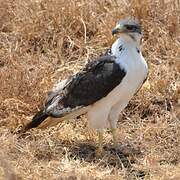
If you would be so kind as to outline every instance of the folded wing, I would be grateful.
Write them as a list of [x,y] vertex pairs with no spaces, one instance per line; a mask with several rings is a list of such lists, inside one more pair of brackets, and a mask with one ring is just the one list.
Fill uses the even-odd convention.
[[88,63],[82,71],[72,76],[68,79],[58,83],[48,95],[48,97],[44,107],[35,115],[30,123],[26,125],[25,130],[31,129],[36,127],[40,125],[46,127],[52,125],[58,124],[58,121],[53,121],[46,118],[50,116],[53,117],[60,118],[60,120],[69,118],[76,117],[88,111],[88,106],[91,105],[97,101],[108,95],[115,87],[119,85],[125,76],[126,72],[120,65],[116,63],[115,56],[105,55],[92,62]]
[[106,55],[108,56],[103,56],[98,59],[87,64],[85,68],[80,72],[70,78],[66,83],[63,88],[60,92],[56,93],[54,97],[49,99],[51,100],[47,104],[46,111],[49,115],[57,117],[62,117],[63,115],[78,109],[92,104],[104,97],[114,89],[118,85],[119,85],[126,74],[126,72],[120,65],[116,63],[114,56]]

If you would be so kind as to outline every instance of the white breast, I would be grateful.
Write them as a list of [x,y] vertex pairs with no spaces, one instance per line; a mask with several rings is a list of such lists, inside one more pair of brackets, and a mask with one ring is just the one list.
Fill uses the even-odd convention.
[[[93,105],[88,112],[88,118],[90,127],[97,129],[108,128],[109,128],[109,124],[108,117],[110,112],[115,105],[116,105],[120,106],[117,108],[119,113],[124,109],[130,100],[140,87],[145,79],[147,75],[148,69],[147,64],[142,56],[141,52],[139,53],[138,53],[136,48],[133,43],[134,47],[130,46],[133,44],[123,44],[124,49],[122,52],[118,52],[119,48],[115,48],[114,51],[115,56],[118,57],[116,61],[118,64],[126,70],[126,75],[123,79],[121,83],[115,88],[104,98],[100,100]],[[119,45],[119,41],[116,45],[117,46]]]

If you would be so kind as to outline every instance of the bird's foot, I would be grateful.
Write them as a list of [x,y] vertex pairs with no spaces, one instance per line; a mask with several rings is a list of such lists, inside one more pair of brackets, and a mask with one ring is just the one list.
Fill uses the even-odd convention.
[[103,157],[105,154],[105,150],[102,148],[98,147],[95,151],[95,156],[99,158]]
[[113,147],[116,151],[117,150],[119,149],[119,144],[116,142],[114,142]]

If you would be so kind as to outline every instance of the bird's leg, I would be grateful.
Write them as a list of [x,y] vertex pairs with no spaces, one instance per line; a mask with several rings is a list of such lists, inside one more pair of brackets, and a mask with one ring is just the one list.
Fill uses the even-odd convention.
[[99,130],[98,131],[98,147],[95,153],[96,153],[96,157],[97,155],[98,157],[103,155],[104,152],[103,147],[103,131]]
[[109,117],[108,120],[109,118],[110,128],[113,138],[114,147],[116,150],[118,146],[117,139],[117,129],[114,124],[114,127],[111,119],[114,119],[110,117],[110,114]]
[[116,149],[118,147],[117,138],[117,128],[111,128],[111,130],[113,138],[114,148]]

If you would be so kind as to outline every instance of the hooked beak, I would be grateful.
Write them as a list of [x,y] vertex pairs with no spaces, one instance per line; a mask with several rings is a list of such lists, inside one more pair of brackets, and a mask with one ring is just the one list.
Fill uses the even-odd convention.
[[117,26],[112,30],[112,35],[113,35],[124,32],[126,30],[119,24],[115,25]]

